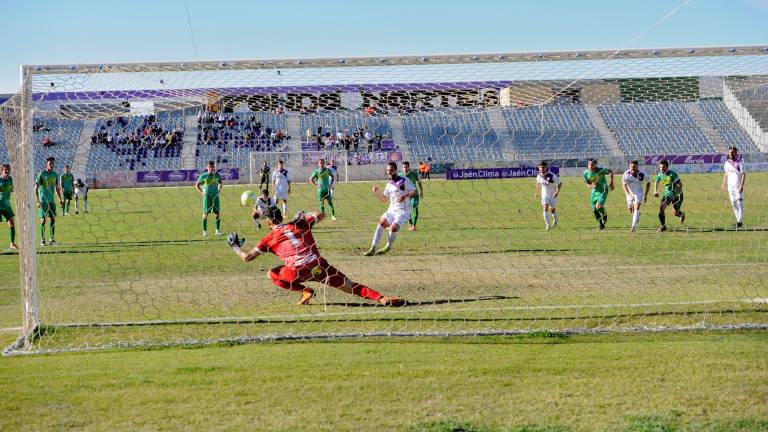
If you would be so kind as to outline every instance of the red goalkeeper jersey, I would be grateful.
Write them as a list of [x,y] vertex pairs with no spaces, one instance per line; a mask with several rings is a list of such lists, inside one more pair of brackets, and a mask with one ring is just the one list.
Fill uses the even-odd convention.
[[314,263],[314,262],[321,258],[311,231],[312,227],[315,223],[316,219],[314,215],[307,215],[293,223],[283,224],[275,226],[266,236],[262,238],[257,247],[262,253],[271,252],[281,258],[287,267],[299,267]]

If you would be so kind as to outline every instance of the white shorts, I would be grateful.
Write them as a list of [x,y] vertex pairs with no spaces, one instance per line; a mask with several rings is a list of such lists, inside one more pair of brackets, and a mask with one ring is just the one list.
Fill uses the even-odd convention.
[[629,208],[634,208],[634,204],[636,203],[643,204],[644,197],[644,193],[640,193],[636,195],[631,193],[625,195],[628,209]]
[[277,189],[275,189],[274,198],[276,202],[279,198],[280,199],[287,201],[288,199],[288,193],[287,189],[283,190]]
[[553,197],[544,197],[542,196],[541,202],[543,206],[547,205],[551,208],[557,208],[557,198]]
[[410,211],[404,211],[406,212],[398,211],[393,211],[389,210],[383,214],[380,219],[386,219],[390,225],[395,224],[402,226],[409,221],[410,215]]
[[739,192],[738,188],[730,188],[729,186],[728,191],[729,197],[731,202],[740,201],[738,200],[743,200],[743,192]]
[[80,189],[75,189],[75,197],[79,198],[82,197],[87,197],[87,191],[83,191]]

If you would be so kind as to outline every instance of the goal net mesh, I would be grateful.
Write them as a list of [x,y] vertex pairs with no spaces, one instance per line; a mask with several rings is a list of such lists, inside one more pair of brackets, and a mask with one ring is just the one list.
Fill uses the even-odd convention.
[[[123,347],[351,336],[509,334],[538,331],[583,332],[765,327],[767,323],[768,192],[761,186],[768,170],[768,52],[760,48],[678,50],[343,59],[285,60],[221,63],[25,66],[23,88],[1,107],[0,162],[10,164],[17,251],[1,252],[0,325],[21,335],[4,353],[13,354]],[[310,231],[324,259],[350,279],[386,296],[406,299],[406,307],[393,308],[331,286],[327,280],[306,282],[316,293],[309,305],[296,305],[301,293],[276,286],[268,273],[283,262],[270,253],[244,264],[227,246],[226,233],[237,231],[250,251],[270,230],[257,226],[239,198],[246,189],[259,193],[260,169],[283,159],[292,181],[285,219],[321,208],[322,186],[309,183],[320,158],[335,162],[336,183],[331,202],[322,202],[327,217]],[[371,190],[387,186],[386,163],[407,161],[421,176],[417,220],[404,218],[388,252],[366,257],[379,222],[388,207]],[[685,223],[666,208],[667,233],[659,234],[659,203],[652,184],[635,233],[621,180],[631,159],[654,181],[664,158],[683,180]],[[614,172],[614,189],[608,192],[606,230],[599,229],[584,176],[588,157]],[[541,199],[536,196],[536,167],[544,159],[561,178],[557,227],[546,231]],[[746,175],[743,225],[735,230],[736,216],[723,177],[724,154],[736,146]],[[42,229],[35,184],[44,196],[47,158],[54,157],[64,206],[53,188],[55,232],[48,217]],[[213,212],[203,224],[204,199],[194,186],[211,160],[223,187],[202,182],[202,195],[211,194],[210,207],[221,211],[219,224]],[[60,179],[66,167],[87,186],[74,189]],[[375,250],[383,248],[390,237],[385,230]]]

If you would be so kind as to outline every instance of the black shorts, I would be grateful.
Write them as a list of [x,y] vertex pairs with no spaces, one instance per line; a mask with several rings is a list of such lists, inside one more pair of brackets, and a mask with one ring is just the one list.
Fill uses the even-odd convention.
[[661,203],[667,205],[667,206],[671,204],[673,208],[676,212],[680,211],[684,199],[683,192],[671,197],[666,196],[662,197]]

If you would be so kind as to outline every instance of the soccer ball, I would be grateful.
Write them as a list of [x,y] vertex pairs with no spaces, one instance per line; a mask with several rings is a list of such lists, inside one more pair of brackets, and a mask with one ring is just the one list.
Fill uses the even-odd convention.
[[249,190],[250,191],[246,191],[241,194],[241,202],[242,206],[249,207],[251,207],[254,203],[257,197],[257,196],[254,192]]

